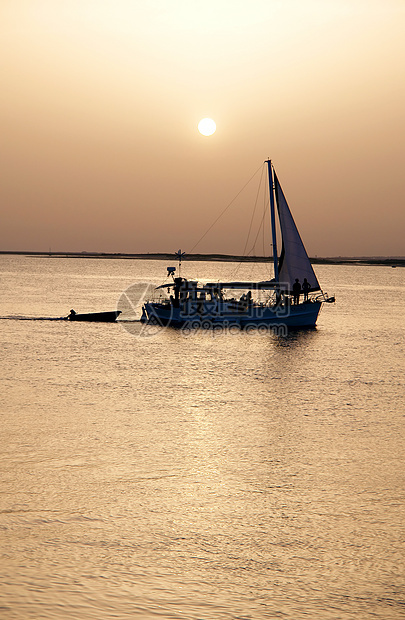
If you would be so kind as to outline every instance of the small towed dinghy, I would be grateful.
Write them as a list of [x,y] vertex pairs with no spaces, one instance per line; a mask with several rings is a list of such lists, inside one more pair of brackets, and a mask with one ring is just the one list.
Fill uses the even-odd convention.
[[85,313],[81,314],[77,313],[72,309],[69,314],[67,318],[68,320],[73,321],[101,322],[115,322],[121,311],[98,312],[96,313]]

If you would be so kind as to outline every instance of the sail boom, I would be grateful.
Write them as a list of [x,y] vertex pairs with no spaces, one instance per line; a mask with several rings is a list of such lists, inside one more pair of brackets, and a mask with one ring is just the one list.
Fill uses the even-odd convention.
[[248,282],[241,281],[239,282],[220,282],[215,284],[222,289],[238,289],[261,290],[272,290],[277,288],[277,283],[274,279],[270,281]]

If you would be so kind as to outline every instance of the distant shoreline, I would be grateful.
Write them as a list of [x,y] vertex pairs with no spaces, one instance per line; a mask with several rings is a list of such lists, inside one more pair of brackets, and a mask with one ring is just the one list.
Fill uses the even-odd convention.
[[[77,252],[54,252],[10,251],[0,251],[0,255],[17,255],[39,257],[72,258],[89,259],[120,259],[143,260],[161,260],[177,262],[174,253],[140,253],[136,254],[122,253]],[[316,257],[309,258],[313,264],[362,265],[378,265],[396,267],[405,267],[405,257],[328,257],[324,258]],[[183,258],[183,262],[196,261],[242,262],[250,262],[263,263],[272,262],[272,257],[254,256],[244,256],[221,254],[188,254]]]

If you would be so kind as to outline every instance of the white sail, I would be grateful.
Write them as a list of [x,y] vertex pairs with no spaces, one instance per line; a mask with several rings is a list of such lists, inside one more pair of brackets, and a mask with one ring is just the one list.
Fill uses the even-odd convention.
[[276,199],[281,231],[282,241],[282,248],[278,264],[279,280],[281,285],[285,284],[285,288],[292,294],[292,288],[294,283],[297,278],[302,286],[305,277],[310,285],[310,291],[320,290],[320,286],[313,269],[297,228],[274,170],[274,176]]

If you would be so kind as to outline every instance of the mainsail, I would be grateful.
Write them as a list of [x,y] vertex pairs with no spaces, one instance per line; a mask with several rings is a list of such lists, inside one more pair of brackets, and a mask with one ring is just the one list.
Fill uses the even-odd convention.
[[302,287],[303,281],[305,277],[310,285],[310,291],[320,290],[320,286],[317,279],[289,208],[276,174],[274,170],[274,176],[276,200],[280,224],[282,240],[282,248],[278,264],[279,280],[282,289],[292,294],[292,288],[297,277]]

